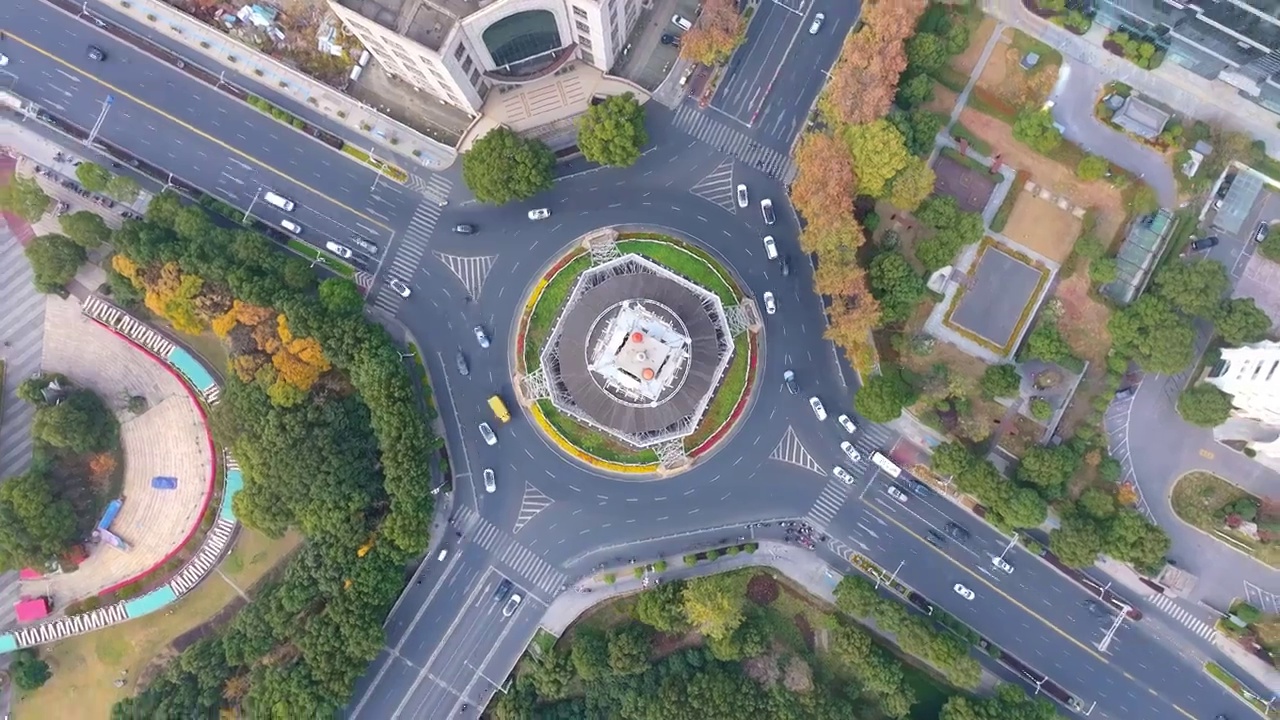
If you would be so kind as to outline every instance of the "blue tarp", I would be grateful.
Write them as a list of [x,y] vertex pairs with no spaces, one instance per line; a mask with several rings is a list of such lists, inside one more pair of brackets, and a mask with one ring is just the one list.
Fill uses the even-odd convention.
[[236,517],[232,507],[232,500],[235,494],[243,488],[243,478],[240,470],[227,470],[224,483],[224,492],[219,514],[221,518],[230,522],[236,522]]
[[177,594],[167,585],[136,599],[126,602],[124,606],[127,617],[134,619],[161,609],[177,599]]
[[178,481],[175,477],[160,476],[152,478],[151,485],[154,489],[165,490],[173,490],[177,488]]
[[97,525],[98,529],[103,530],[108,529],[114,520],[118,515],[122,507],[122,500],[117,499],[111,501],[108,505],[100,521]]

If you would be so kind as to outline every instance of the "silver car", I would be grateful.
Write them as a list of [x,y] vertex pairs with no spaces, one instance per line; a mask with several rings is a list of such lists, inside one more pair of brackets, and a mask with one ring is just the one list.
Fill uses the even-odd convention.
[[478,425],[480,433],[486,444],[492,446],[496,445],[498,441],[496,435],[487,422],[483,422]]
[[496,490],[495,472],[490,468],[486,468],[483,472],[483,476],[484,486],[487,493],[494,493]]
[[490,341],[483,327],[478,325],[473,328],[474,334],[480,346],[486,349],[490,347]]

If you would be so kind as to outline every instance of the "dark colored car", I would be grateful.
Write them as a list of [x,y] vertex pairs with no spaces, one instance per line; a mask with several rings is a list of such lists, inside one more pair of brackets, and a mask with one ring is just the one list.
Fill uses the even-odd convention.
[[660,39],[661,44],[676,47],[680,47],[680,41],[678,37],[672,34],[663,34]]
[[794,395],[799,394],[799,388],[794,371],[787,369],[783,375],[784,381],[789,392]]
[[1215,194],[1215,197],[1220,200],[1225,198],[1232,185],[1236,177],[1235,173],[1230,175],[1226,176]]
[[929,530],[926,536],[926,540],[932,545],[936,547],[942,547],[946,542],[946,538],[936,531],[934,530]]
[[453,229],[455,233],[464,234],[474,234],[476,230],[475,226],[470,224],[456,224]]
[[945,526],[946,533],[954,539],[958,541],[963,542],[969,539],[970,533],[964,528],[958,524],[953,522],[947,522]]
[[1220,241],[1217,236],[1208,236],[1210,237],[1201,238],[1194,241],[1190,244],[1190,251],[1195,252],[1204,251],[1209,249],[1218,245]]
[[1125,400],[1131,398],[1136,392],[1137,386],[1127,386],[1116,391],[1114,398],[1116,400]]
[[1269,233],[1269,226],[1267,222],[1260,222],[1257,227],[1253,236],[1253,242],[1261,242],[1266,239]]
[[791,268],[788,256],[782,256],[780,262],[780,267],[781,273],[784,277],[789,276]]
[[508,579],[503,579],[497,587],[492,598],[496,602],[503,602],[511,592],[513,587],[512,582]]
[[87,55],[89,59],[96,61],[103,61],[107,58],[105,52],[100,48],[91,44],[87,49]]
[[460,375],[465,376],[469,376],[469,365],[466,357],[460,350],[456,355],[456,366]]
[[910,484],[910,489],[918,496],[924,498],[930,497],[934,494],[932,489],[930,488],[924,483],[918,480],[913,479]]

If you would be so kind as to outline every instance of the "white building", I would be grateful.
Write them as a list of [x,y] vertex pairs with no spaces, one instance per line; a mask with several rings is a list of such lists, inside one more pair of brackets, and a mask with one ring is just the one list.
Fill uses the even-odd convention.
[[541,79],[575,58],[605,72],[620,58],[627,36],[639,17],[642,0],[328,0],[334,12],[391,75],[472,114],[478,113],[490,89],[496,85],[521,84]]
[[1254,420],[1269,425],[1280,426],[1280,342],[1264,341],[1243,347],[1223,349],[1221,361],[1212,368],[1206,380],[1228,394],[1232,395],[1237,417]]

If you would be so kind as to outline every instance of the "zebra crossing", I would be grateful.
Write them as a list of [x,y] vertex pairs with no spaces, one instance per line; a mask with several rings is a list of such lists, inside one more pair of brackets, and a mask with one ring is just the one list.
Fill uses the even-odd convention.
[[452,184],[446,179],[434,174],[425,180],[418,176],[410,173],[407,185],[415,191],[423,195],[428,201],[433,202],[438,206],[447,203]]
[[674,119],[675,126],[690,135],[786,183],[790,183],[795,177],[796,171],[793,161],[785,154],[757,143],[741,132],[721,122],[706,112],[699,109],[695,103],[686,102],[675,112]]
[[838,480],[829,481],[806,516],[812,525],[824,529],[831,522],[842,507],[849,493],[850,486]]
[[707,200],[727,211],[735,214],[737,209],[733,181],[734,160],[728,157],[718,165],[713,171],[703,178],[691,188],[690,192],[697,196]]
[[[413,279],[428,248],[430,239],[443,208],[440,201],[427,197],[417,207],[407,227],[396,244],[395,254],[389,261],[389,274],[407,283]],[[398,308],[403,299],[385,283],[378,290],[373,303],[375,307],[393,314]],[[433,178],[448,187],[449,183],[443,179]]]
[[473,542],[496,557],[497,561],[506,566],[527,583],[551,596],[556,595],[567,579],[566,575],[509,536],[492,523],[476,514],[471,508],[463,507],[455,515],[456,522],[463,528],[464,536],[469,535]]
[[826,477],[828,473],[818,463],[803,446],[798,436],[792,427],[788,427],[779,443],[770,454],[768,458],[792,464],[811,471],[821,476]]
[[1162,594],[1154,594],[1147,598],[1151,603],[1179,622],[1193,631],[1193,633],[1206,640],[1212,641],[1217,632],[1212,626],[1202,621],[1176,603],[1174,599]]
[[513,530],[513,534],[517,533],[540,512],[550,505],[554,501],[530,483],[526,482],[520,510]]
[[479,300],[484,283],[498,256],[460,256],[434,252],[435,257],[448,267],[461,282],[468,295],[475,300]]

